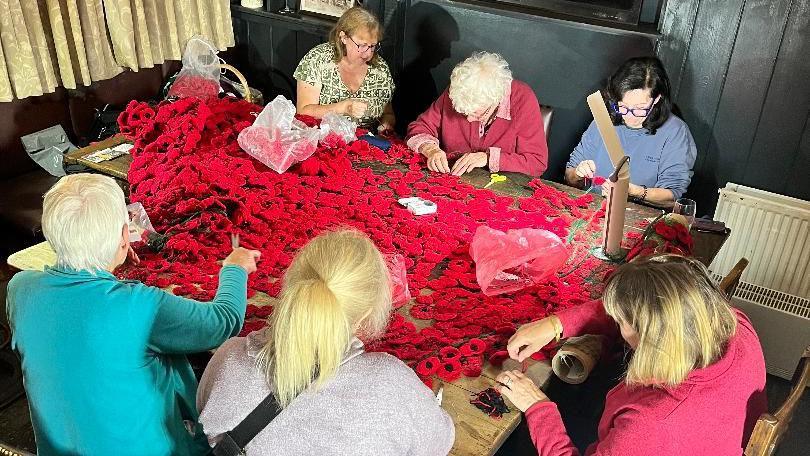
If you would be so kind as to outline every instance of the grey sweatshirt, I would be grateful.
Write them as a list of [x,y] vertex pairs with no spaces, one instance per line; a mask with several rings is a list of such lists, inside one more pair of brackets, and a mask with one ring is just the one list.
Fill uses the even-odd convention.
[[[267,455],[446,455],[453,445],[455,434],[454,424],[446,412],[439,407],[432,393],[404,363],[387,353],[364,353],[362,342],[355,338],[335,376],[317,391],[308,390],[301,394],[246,446],[248,456]],[[232,429],[270,393],[264,373],[257,368],[256,356],[267,339],[262,329],[243,337],[229,339],[218,349],[205,370],[198,389],[197,402],[201,423],[210,443],[217,442],[219,435]]]

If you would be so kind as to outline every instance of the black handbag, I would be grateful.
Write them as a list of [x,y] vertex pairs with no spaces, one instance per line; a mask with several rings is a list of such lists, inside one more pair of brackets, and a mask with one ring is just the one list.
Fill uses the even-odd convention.
[[241,422],[232,430],[223,434],[221,439],[213,448],[211,454],[215,456],[231,456],[244,455],[246,445],[263,429],[274,419],[281,410],[273,394],[271,392],[254,410],[249,413],[245,419]]

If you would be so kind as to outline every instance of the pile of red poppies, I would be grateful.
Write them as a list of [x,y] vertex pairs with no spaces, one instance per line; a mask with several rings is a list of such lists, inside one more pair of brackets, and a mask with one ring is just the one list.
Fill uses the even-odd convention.
[[[249,278],[249,296],[259,291],[275,297],[280,289],[280,280],[297,250],[322,231],[337,227],[353,227],[366,233],[384,254],[403,255],[413,301],[394,314],[385,336],[366,345],[369,350],[386,351],[413,366],[424,380],[434,376],[451,379],[461,375],[478,376],[485,359],[496,363],[504,359],[504,345],[517,326],[563,308],[576,305],[599,295],[601,278],[612,268],[587,254],[586,247],[598,245],[603,210],[598,211],[591,195],[576,198],[536,180],[532,182],[533,196],[516,199],[467,185],[456,177],[428,172],[421,158],[396,139],[387,154],[359,140],[348,145],[336,136],[324,141],[311,158],[279,175],[242,151],[235,140],[240,131],[251,124],[260,107],[239,100],[186,98],[154,107],[133,101],[119,119],[121,131],[135,141],[130,171],[131,201],[143,203],[157,231],[169,238],[159,253],[140,246],[141,266],[124,270],[123,275],[159,287],[175,286],[173,293],[203,300],[211,299],[216,289],[219,262],[231,251],[230,233],[239,233],[242,246],[262,251],[257,273]],[[511,294],[485,297],[475,280],[475,268],[468,251],[475,228],[483,224],[499,230],[530,227],[549,230],[565,240],[572,256],[562,269],[541,284]],[[402,196],[418,196],[437,202],[437,214],[416,217],[396,203]],[[263,327],[271,309],[251,306],[243,333]],[[407,312],[420,323],[418,327],[400,314]],[[312,118],[303,118],[310,125],[318,122]]]

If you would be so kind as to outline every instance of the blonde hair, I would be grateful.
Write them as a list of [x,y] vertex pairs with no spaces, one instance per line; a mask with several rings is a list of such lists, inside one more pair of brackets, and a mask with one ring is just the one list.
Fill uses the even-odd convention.
[[692,370],[709,366],[722,356],[729,340],[736,331],[736,318],[724,295],[710,277],[705,267],[698,261],[676,255],[659,255],[622,265],[610,278],[604,291],[603,302],[606,313],[618,322],[627,324],[638,333],[639,341],[628,367],[626,381],[629,385],[672,387],[681,384]]
[[57,254],[57,265],[77,270],[86,270],[92,272],[105,269],[112,265],[121,242],[123,227],[128,223],[129,219],[123,192],[112,178],[96,174],[75,174],[62,177],[44,196],[42,221],[43,234]]
[[270,324],[271,336],[259,355],[259,364],[274,387],[278,404],[286,408],[299,394],[314,385],[316,389],[333,377],[355,335],[368,339],[378,337],[387,327],[391,310],[391,299],[388,268],[381,254],[370,240],[363,234],[352,230],[343,230],[318,236],[301,249],[286,272],[279,302],[275,305]]
[[454,109],[464,115],[472,115],[478,110],[499,104],[505,95],[513,80],[512,74],[506,61],[500,54],[485,52],[476,52],[455,67],[452,72],[449,90],[449,95]]
[[[360,6],[355,6],[344,12],[330,32],[329,40],[335,50],[334,61],[336,63],[341,61],[346,55],[346,49],[340,38],[340,32],[343,32],[348,38],[361,31],[367,31],[369,34],[376,35],[378,42],[381,41],[384,35],[384,29],[376,17],[372,13]],[[376,51],[370,61],[370,65],[377,65],[379,61],[378,54]]]

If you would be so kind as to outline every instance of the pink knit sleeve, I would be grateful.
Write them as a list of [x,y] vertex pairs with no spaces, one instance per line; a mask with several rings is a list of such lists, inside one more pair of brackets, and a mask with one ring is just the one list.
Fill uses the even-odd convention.
[[573,444],[566,431],[559,411],[555,403],[548,401],[536,403],[525,412],[528,427],[530,432],[530,436],[537,450],[538,455],[571,456],[578,456],[579,452]]
[[[654,454],[682,454],[677,442],[669,428],[660,421],[650,416],[645,416],[636,409],[630,408],[621,413],[608,417],[603,416],[600,420],[610,422],[610,427],[605,435],[598,441],[590,445],[585,454],[589,456],[638,456]],[[540,402],[529,408],[525,414],[531,437],[539,455],[548,456],[578,456],[579,452],[570,439],[566,431],[556,404],[552,402]]]
[[406,143],[411,149],[418,153],[420,147],[426,143],[433,142],[438,145],[440,136],[443,116],[443,110],[449,99],[448,92],[445,90],[432,104],[409,125],[406,137]]
[[604,335],[612,338],[618,335],[617,326],[613,319],[606,314],[603,304],[601,300],[592,300],[577,306],[572,307],[558,312],[556,314],[563,326],[563,337],[570,337],[588,334],[595,334]]

